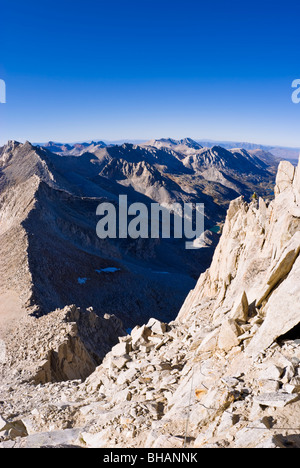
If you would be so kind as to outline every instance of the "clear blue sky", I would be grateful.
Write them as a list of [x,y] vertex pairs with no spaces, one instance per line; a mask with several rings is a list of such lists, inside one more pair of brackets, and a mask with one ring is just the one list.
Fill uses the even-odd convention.
[[181,138],[185,137],[243,141],[290,146],[300,146],[300,106],[291,102],[291,82],[300,76],[300,1],[236,0],[195,1],[159,0],[87,0],[83,1],[55,0],[8,0],[1,3],[0,51],[0,77],[7,83],[7,103],[0,105],[0,143],[13,139],[24,141],[42,142],[50,140],[69,142],[96,139],[116,140],[123,139],[142,139],[166,137]]

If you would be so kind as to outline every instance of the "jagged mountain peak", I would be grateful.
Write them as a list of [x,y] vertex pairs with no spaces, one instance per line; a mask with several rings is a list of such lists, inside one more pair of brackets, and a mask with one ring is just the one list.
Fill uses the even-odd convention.
[[193,153],[187,155],[183,162],[184,166],[191,168],[195,171],[201,173],[201,172],[211,168],[224,171],[231,176],[235,174],[244,174],[247,179],[251,173],[255,177],[260,177],[268,173],[269,166],[267,164],[257,157],[253,156],[243,149],[233,150],[228,150],[220,146],[216,145],[210,148],[203,148]]
[[203,148],[201,144],[200,144],[194,140],[190,138],[186,138],[182,139],[178,142],[182,145],[184,145],[194,149],[199,149]]
[[34,175],[38,176],[42,180],[53,186],[57,183],[60,183],[63,189],[64,184],[60,176],[56,172],[52,163],[52,159],[54,155],[43,148],[34,146],[28,141],[24,143],[19,143],[15,142],[8,144],[0,154],[0,159],[2,175],[0,179],[0,185],[5,182],[8,187],[27,181]]
[[[189,314],[194,305],[209,298],[216,302],[213,306],[215,323],[219,324],[226,312],[234,308],[235,303],[241,292],[245,291],[250,305],[255,303],[258,308],[260,317],[268,317],[266,324],[270,325],[269,320],[273,320],[272,314],[277,314],[272,326],[273,334],[271,338],[264,325],[258,335],[262,341],[256,338],[257,345],[249,347],[256,350],[270,345],[281,334],[287,332],[292,320],[284,322],[288,313],[288,308],[284,308],[280,323],[276,302],[272,301],[271,293],[279,300],[281,281],[285,278],[282,288],[282,293],[284,298],[288,283],[286,275],[291,270],[300,250],[300,163],[296,169],[290,162],[282,161],[279,166],[276,179],[275,192],[275,199],[269,204],[262,199],[252,202],[249,206],[242,197],[231,202],[220,242],[216,250],[211,267],[200,278],[197,286],[188,298],[179,315],[179,319],[189,319]],[[297,323],[300,319],[294,305],[299,300],[291,293],[290,313]],[[296,252],[294,256],[290,255],[292,251]],[[299,245],[295,251],[295,243]]]
[[186,138],[179,140],[174,139],[170,138],[163,138],[155,140],[156,139],[154,139],[144,144],[146,145],[160,147],[184,147],[196,149],[200,149],[203,147],[198,143],[190,138]]

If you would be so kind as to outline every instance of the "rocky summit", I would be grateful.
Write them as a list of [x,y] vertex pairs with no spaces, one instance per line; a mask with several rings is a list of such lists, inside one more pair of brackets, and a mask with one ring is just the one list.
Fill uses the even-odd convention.
[[296,168],[287,162],[281,162],[277,171],[274,200],[254,199],[249,203],[241,196],[230,203],[220,239],[210,267],[200,277],[197,284],[187,297],[176,319],[167,324],[154,318],[125,332],[119,319],[110,315],[101,318],[91,309],[87,310],[70,305],[38,318],[25,313],[1,333],[0,360],[1,383],[0,420],[0,446],[7,448],[66,447],[97,448],[127,448],[131,447],[170,448],[300,448],[300,288],[300,165]]

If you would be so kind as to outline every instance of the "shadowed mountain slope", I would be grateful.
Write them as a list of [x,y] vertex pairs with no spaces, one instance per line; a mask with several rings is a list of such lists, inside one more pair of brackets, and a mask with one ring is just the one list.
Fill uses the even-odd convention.
[[205,203],[205,229],[216,231],[216,226],[223,221],[229,202],[240,194],[250,197],[255,189],[260,195],[267,195],[273,176],[264,162],[242,150],[227,151],[219,147],[205,149],[188,138],[179,142],[167,141],[157,147],[155,142],[143,146],[127,144],[120,146],[106,146],[101,142],[76,146],[76,156],[72,147],[65,145],[54,148],[52,143],[46,147],[62,150],[52,153],[46,148],[12,142],[0,149],[0,224],[1,252],[0,265],[1,277],[0,292],[13,291],[21,297],[23,306],[31,307],[39,315],[73,303],[84,308],[93,306],[99,314],[113,313],[121,318],[127,327],[146,321],[150,315],[169,320],[173,318],[199,274],[208,267],[219,236],[209,230],[200,242],[201,249],[190,251],[185,249],[185,239],[99,239],[96,234],[97,217],[96,209],[100,202],[112,202],[118,208],[118,195],[128,195],[128,203],[142,202],[150,209],[151,203],[157,202],[168,208],[174,203]]

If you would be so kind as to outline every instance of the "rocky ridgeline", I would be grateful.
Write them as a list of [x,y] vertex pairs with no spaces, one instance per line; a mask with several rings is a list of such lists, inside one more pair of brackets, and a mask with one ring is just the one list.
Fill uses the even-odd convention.
[[[122,334],[98,367],[92,369],[88,359],[104,337],[98,338],[102,324],[87,334],[80,332],[80,311],[73,307],[71,321],[66,320],[67,310],[55,312],[35,322],[46,326],[43,342],[40,324],[36,329],[30,321],[33,333],[29,336],[23,326],[7,343],[8,359],[1,367],[0,435],[3,447],[139,447],[160,448],[167,447],[300,448],[299,418],[300,414],[300,256],[300,170],[285,162],[280,165],[275,186],[275,199],[268,205],[261,199],[248,204],[241,198],[231,203],[221,238],[211,266],[200,278],[196,287],[188,296],[176,321],[166,324],[152,318],[145,326],[134,328],[130,335]],[[71,375],[69,362],[89,374]],[[60,351],[62,343],[71,343],[74,335],[77,339],[77,346],[64,345],[66,352]],[[49,352],[61,357],[49,360]],[[35,355],[42,346],[43,351],[37,360]],[[76,366],[79,361],[87,366]],[[22,359],[18,356],[22,347]]]

